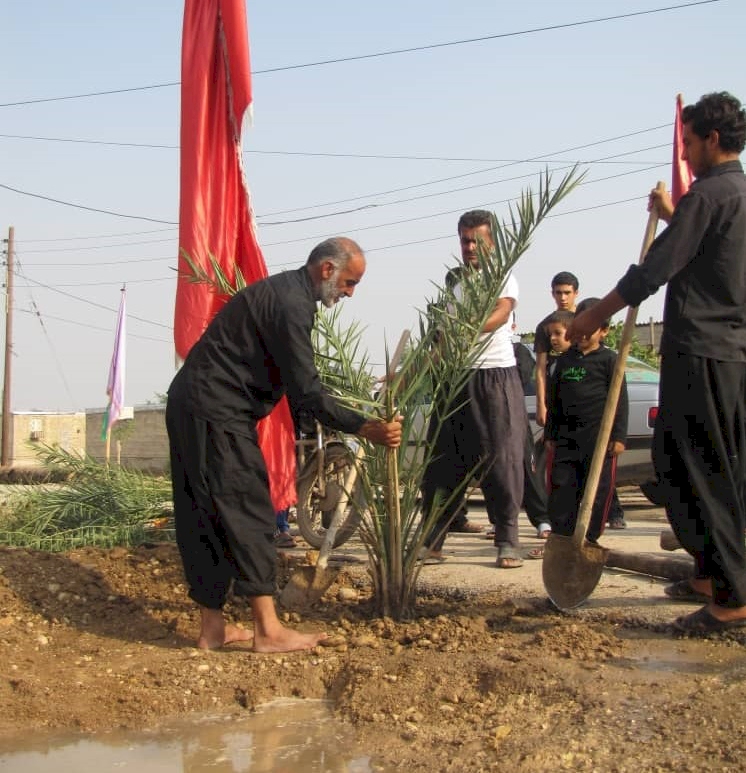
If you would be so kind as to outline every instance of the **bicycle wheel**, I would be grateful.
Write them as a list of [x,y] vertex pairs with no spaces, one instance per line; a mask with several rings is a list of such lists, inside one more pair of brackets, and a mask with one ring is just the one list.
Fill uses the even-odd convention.
[[[297,481],[298,502],[297,507],[297,524],[303,538],[314,548],[320,548],[344,488],[345,481],[354,461],[354,452],[342,443],[326,446],[324,472],[325,490],[323,498],[319,488],[319,473],[316,452],[309,457]],[[338,547],[350,538],[359,525],[362,515],[363,498],[361,486],[357,485],[336,534],[333,547]]]

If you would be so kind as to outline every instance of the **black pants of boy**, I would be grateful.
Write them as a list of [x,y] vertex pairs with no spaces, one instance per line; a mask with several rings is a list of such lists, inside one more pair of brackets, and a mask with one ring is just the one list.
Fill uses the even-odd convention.
[[176,537],[191,598],[199,604],[210,609],[221,609],[232,586],[236,595],[261,596],[274,594],[276,581],[275,514],[270,498],[268,475],[256,435],[237,434],[194,415],[177,401],[169,399],[166,412],[166,423],[169,437]]
[[746,363],[725,362],[689,355],[667,355],[661,361],[660,404],[653,445],[653,459],[670,523],[680,543],[695,557],[697,576],[712,579],[715,604],[732,607],[746,606],[746,565],[744,487],[746,480]]
[[495,546],[519,547],[518,516],[523,495],[523,455],[526,425],[525,404],[517,367],[473,370],[466,385],[453,404],[462,406],[445,421],[435,439],[432,459],[423,477],[423,515],[428,518],[436,501],[450,501],[425,542],[434,550],[441,550],[449,526],[462,504],[466,485],[474,473],[479,481],[489,519],[495,526]]
[[[590,468],[594,447],[580,447],[573,440],[559,440],[555,446],[551,470],[551,486],[548,508],[553,533],[570,537],[574,532],[579,510]],[[586,537],[589,541],[594,542],[601,536],[608,518],[615,488],[616,472],[616,457],[606,456],[603,465]]]

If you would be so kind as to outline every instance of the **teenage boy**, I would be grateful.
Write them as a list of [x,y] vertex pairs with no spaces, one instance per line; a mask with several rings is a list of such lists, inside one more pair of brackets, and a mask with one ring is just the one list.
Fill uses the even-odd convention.
[[[534,350],[536,355],[536,421],[539,426],[545,426],[546,418],[546,371],[550,347],[550,341],[546,329],[551,314],[540,321],[535,330]],[[551,283],[551,292],[557,310],[574,312],[576,308],[579,284],[577,277],[569,271],[562,271],[554,276]]]

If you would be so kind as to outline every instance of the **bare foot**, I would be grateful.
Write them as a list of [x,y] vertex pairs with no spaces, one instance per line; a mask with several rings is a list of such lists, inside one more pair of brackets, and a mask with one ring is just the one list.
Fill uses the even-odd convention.
[[251,631],[232,625],[225,625],[223,636],[210,636],[201,634],[197,642],[198,649],[216,649],[234,642],[252,641],[254,636]]
[[255,637],[252,632],[234,625],[225,623],[222,611],[201,607],[201,629],[197,644],[197,648],[209,650],[218,648],[233,642],[250,641]]
[[311,649],[327,638],[327,634],[318,632],[310,633],[304,633],[281,626],[270,634],[257,634],[254,638],[254,651],[263,653],[286,652]]

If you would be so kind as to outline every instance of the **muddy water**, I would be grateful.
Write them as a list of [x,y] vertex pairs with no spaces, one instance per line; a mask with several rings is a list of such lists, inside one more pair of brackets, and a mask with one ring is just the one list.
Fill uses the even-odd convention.
[[334,720],[325,702],[282,700],[262,707],[256,712],[239,719],[204,718],[197,722],[172,725],[155,733],[111,734],[91,738],[52,737],[40,739],[38,733],[31,739],[0,748],[0,773],[80,773],[84,771],[128,773],[301,773],[368,773],[374,770],[368,758],[354,753],[354,737],[350,729]]

